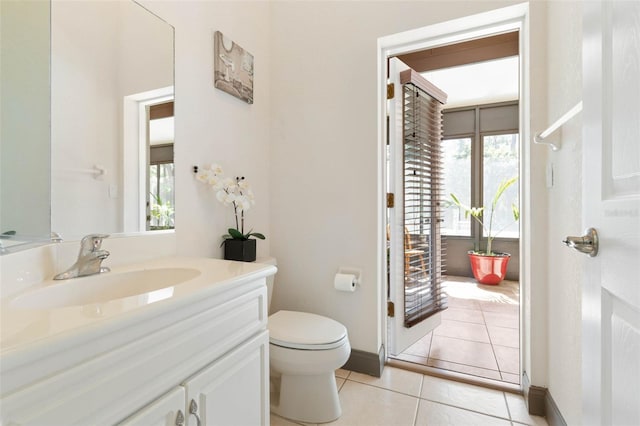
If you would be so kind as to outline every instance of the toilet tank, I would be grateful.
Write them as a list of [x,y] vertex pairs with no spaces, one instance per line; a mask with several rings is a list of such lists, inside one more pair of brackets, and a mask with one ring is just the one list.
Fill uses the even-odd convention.
[[[267,283],[268,301],[268,315],[271,311],[270,305],[271,306],[272,295],[274,283],[275,274],[270,276],[266,278]],[[277,266],[277,260],[273,257],[264,257],[256,259],[256,263],[268,264],[269,265]]]

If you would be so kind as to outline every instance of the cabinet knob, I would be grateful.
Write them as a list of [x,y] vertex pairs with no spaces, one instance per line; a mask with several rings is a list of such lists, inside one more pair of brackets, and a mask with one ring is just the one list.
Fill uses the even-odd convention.
[[181,410],[178,410],[176,415],[175,424],[177,426],[184,426],[185,419],[184,415]]
[[189,413],[190,415],[194,415],[196,419],[196,426],[201,426],[201,422],[199,417],[197,413],[198,409],[198,406],[195,400],[196,399],[192,399],[189,406]]

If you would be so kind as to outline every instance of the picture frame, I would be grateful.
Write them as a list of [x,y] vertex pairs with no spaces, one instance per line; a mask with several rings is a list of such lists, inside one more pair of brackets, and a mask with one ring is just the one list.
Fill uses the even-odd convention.
[[250,104],[254,103],[253,94],[254,56],[219,31],[215,31],[214,36],[214,87],[226,92]]

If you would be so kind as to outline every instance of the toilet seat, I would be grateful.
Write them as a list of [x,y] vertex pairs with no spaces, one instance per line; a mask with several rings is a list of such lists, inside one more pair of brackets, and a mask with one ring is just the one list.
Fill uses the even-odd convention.
[[270,337],[270,343],[281,347],[302,350],[325,350],[337,348],[345,344],[348,340],[346,327],[338,322],[332,319],[318,315],[304,312],[288,311],[282,310],[270,316],[268,322],[268,326]]

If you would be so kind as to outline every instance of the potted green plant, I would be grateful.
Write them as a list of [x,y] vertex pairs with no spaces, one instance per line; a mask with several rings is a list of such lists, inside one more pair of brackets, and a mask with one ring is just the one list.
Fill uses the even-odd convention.
[[174,210],[169,200],[163,201],[157,194],[150,193],[150,194],[154,201],[151,205],[150,212],[150,217],[155,219],[150,226],[150,230],[163,230],[174,229]]
[[248,262],[255,261],[256,257],[256,238],[264,240],[266,236],[252,230],[245,232],[245,213],[255,202],[253,192],[244,176],[232,178],[224,177],[222,168],[215,164],[207,168],[197,168],[196,178],[200,181],[211,186],[216,192],[216,197],[224,206],[233,206],[236,228],[228,228],[228,233],[222,236],[223,240],[221,245],[224,245],[224,258],[228,260],[236,260]]
[[[472,250],[468,252],[473,274],[477,281],[483,284],[490,284],[495,285],[500,283],[505,278],[507,266],[511,255],[508,253],[494,252],[492,247],[493,241],[508,225],[497,231],[494,230],[493,225],[494,214],[500,199],[507,189],[517,181],[517,176],[512,178],[501,181],[491,203],[491,208],[489,216],[488,223],[485,220],[486,207],[470,207],[462,204],[454,194],[450,194],[452,200],[455,205],[464,210],[466,219],[471,215],[481,226],[486,237],[486,250],[482,251],[478,250]],[[519,207],[514,203],[511,204],[514,221],[519,221]]]

